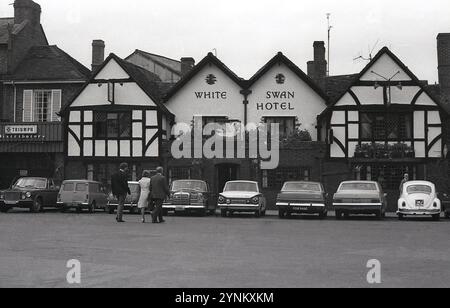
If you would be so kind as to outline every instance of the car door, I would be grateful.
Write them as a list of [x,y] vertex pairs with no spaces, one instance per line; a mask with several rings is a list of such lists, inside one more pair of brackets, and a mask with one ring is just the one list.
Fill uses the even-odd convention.
[[47,188],[42,194],[45,206],[54,207],[56,207],[57,197],[59,190],[56,186],[53,180],[54,179],[47,179]]

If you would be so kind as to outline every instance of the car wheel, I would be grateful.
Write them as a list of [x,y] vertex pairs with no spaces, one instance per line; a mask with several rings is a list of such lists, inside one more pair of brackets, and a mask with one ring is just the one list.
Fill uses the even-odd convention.
[[336,211],[335,213],[337,221],[338,220],[342,219],[342,212],[341,211]]
[[343,215],[345,219],[349,219],[350,218],[350,214],[348,213],[344,213]]
[[261,217],[261,211],[259,208],[259,210],[255,212],[255,217],[257,218]]
[[221,217],[227,217],[227,211],[225,210],[221,210]]
[[440,221],[440,214],[437,214],[432,216],[434,221]]
[[0,210],[1,213],[7,213],[10,209],[11,208],[5,207],[1,207]]
[[31,206],[30,211],[33,213],[37,213],[42,211],[43,207],[42,203],[42,199],[40,198],[36,198],[33,203],[32,208]]
[[209,215],[214,216],[216,214],[216,210],[214,209],[210,209],[209,211]]
[[201,211],[200,209],[200,216],[203,217],[207,216],[207,212],[208,213],[206,209],[202,209]]
[[82,208],[81,207],[78,207],[77,206],[76,211],[78,214],[82,213]]
[[60,211],[62,212],[60,213],[66,213],[67,212],[67,208],[63,206]]
[[323,212],[319,214],[319,218],[323,219],[327,217],[327,212]]
[[284,219],[285,217],[285,211],[280,209],[279,210],[279,217],[280,219]]
[[405,218],[406,217],[402,214],[398,214],[398,217],[400,221],[403,221]]
[[383,216],[382,212],[380,211],[375,214],[375,215],[378,220],[381,220]]
[[262,214],[262,217],[265,217],[266,215],[266,210],[263,210],[261,214]]
[[445,213],[445,218],[448,219],[450,219],[450,213],[445,212],[447,213]]

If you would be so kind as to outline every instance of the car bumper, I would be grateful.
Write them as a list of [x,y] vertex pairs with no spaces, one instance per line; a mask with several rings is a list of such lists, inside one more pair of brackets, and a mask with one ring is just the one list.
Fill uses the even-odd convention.
[[75,202],[69,203],[61,202],[57,202],[57,208],[68,208],[66,209],[75,208],[82,208],[89,207],[90,204],[89,203]]
[[13,208],[31,208],[33,205],[33,201],[31,200],[27,200],[11,201],[7,201],[3,200],[1,201],[0,202],[0,207]]
[[260,205],[238,204],[219,204],[218,207],[221,210],[226,210],[238,212],[256,212],[260,209]]
[[283,210],[292,213],[323,213],[327,211],[326,208],[325,204],[311,204],[295,203],[277,202],[277,207],[281,210]]
[[376,213],[381,210],[383,205],[380,203],[333,203],[333,206],[336,211],[340,211],[357,214],[367,214]]
[[163,209],[171,211],[178,211],[197,210],[203,210],[207,209],[206,205],[202,203],[194,204],[196,203],[190,204],[175,205],[167,203],[165,204],[163,204]]
[[[138,205],[133,203],[134,204],[124,204],[124,209],[126,210],[138,208]],[[108,203],[107,207],[108,206],[110,208],[117,209],[118,205],[119,204],[113,203]]]
[[419,210],[411,209],[399,209],[397,212],[397,214],[405,215],[418,216],[426,216],[442,214],[440,209]]

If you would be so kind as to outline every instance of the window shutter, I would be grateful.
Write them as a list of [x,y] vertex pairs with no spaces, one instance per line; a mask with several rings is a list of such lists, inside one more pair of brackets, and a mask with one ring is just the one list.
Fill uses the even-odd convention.
[[24,90],[23,95],[23,117],[22,121],[25,122],[33,122],[33,90]]
[[61,110],[61,96],[62,98],[61,90],[53,90],[52,93],[52,107],[51,105],[52,113],[51,120],[52,122],[56,122],[60,121],[60,117],[56,114],[59,113]]

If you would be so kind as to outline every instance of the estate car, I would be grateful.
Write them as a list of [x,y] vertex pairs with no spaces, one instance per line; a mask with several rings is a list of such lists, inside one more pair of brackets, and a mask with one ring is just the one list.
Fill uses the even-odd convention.
[[208,213],[215,214],[216,205],[210,200],[211,195],[209,187],[205,181],[195,180],[177,180],[172,183],[170,189],[170,195],[163,205],[163,209],[165,213],[170,212],[197,212],[205,216]]
[[59,191],[59,187],[55,185],[54,180],[50,178],[38,177],[23,177],[18,179],[10,189],[0,192],[0,212],[7,212],[13,208],[25,208],[30,209],[31,212],[35,213],[43,211],[44,208],[49,207],[56,207],[57,196]]
[[[140,186],[139,182],[128,182],[128,185],[130,189],[131,193],[131,195],[127,195],[125,202],[124,210],[126,210],[133,214],[137,212],[138,210],[138,204],[140,196]],[[116,197],[111,193],[109,195],[107,204],[106,209],[110,214],[114,213],[118,206],[118,201]]]
[[83,180],[68,180],[63,182],[60,191],[58,195],[57,204],[63,213],[64,212],[73,208],[80,212],[84,209],[88,209],[90,213],[94,212],[97,208],[106,210],[106,206],[108,201],[108,196],[102,183],[93,181]]
[[265,216],[266,212],[266,199],[262,193],[258,183],[251,181],[231,181],[226,183],[223,193],[220,194],[218,198],[218,207],[220,208],[222,217],[226,217],[229,213],[231,215],[236,212],[247,213],[254,213],[256,217]]
[[281,219],[294,213],[301,214],[319,214],[320,218],[325,218],[327,215],[327,208],[326,203],[327,195],[321,183],[309,182],[286,182],[283,187],[277,198],[276,204],[279,211],[279,216]]
[[386,194],[385,195],[379,183],[371,181],[349,181],[341,183],[336,193],[333,198],[333,206],[335,210],[337,219],[341,219],[343,214],[346,218],[351,214],[365,214],[369,215],[371,214],[376,215],[376,217],[380,219],[385,216],[387,207]]
[[441,202],[437,195],[435,186],[433,183],[425,181],[411,181],[404,184],[402,189],[402,193],[398,202],[398,210],[397,215],[401,221],[405,216],[432,216],[434,220],[440,220],[441,210]]

